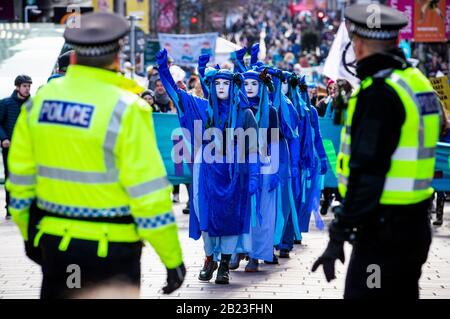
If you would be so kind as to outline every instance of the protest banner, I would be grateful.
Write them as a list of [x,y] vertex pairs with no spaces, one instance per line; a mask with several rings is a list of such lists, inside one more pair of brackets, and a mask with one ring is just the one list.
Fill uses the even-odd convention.
[[212,62],[214,60],[215,50],[218,33],[214,33],[192,34],[173,34],[159,33],[158,36],[161,48],[165,48],[167,51],[169,56],[174,59],[174,64],[189,66],[196,66],[199,56],[203,54],[209,54]]
[[429,78],[434,90],[436,91],[439,96],[440,99],[444,104],[448,112],[449,111],[450,113],[450,88],[447,75],[443,77],[431,78]]

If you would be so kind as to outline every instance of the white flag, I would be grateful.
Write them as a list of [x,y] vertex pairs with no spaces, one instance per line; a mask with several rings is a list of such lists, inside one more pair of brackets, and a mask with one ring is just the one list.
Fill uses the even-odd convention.
[[[344,22],[342,22],[339,28],[330,50],[325,62],[323,70],[323,74],[331,79],[335,81],[338,79],[345,79],[351,83],[355,89],[359,83],[359,79],[354,76],[346,70],[343,64],[342,56],[346,47],[350,41],[346,27]],[[355,55],[352,46],[350,45],[347,51],[346,56],[346,62],[349,63],[355,61]]]

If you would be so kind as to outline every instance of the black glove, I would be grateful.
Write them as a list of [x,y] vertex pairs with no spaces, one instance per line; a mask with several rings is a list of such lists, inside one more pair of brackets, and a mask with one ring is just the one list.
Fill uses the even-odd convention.
[[178,289],[182,284],[184,280],[186,274],[186,270],[183,262],[181,265],[174,269],[167,269],[167,284],[166,286],[162,288],[164,294],[169,294]]
[[315,262],[312,267],[312,271],[315,272],[320,265],[322,265],[324,270],[325,276],[328,283],[335,278],[335,262],[338,258],[343,264],[345,261],[345,256],[343,246],[344,246],[344,242],[334,240],[330,240],[327,247],[325,251]]

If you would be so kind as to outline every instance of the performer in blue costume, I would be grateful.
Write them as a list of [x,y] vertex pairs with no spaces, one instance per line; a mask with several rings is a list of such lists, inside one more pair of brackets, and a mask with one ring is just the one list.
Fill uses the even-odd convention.
[[300,137],[302,132],[298,132],[299,116],[292,103],[283,92],[282,84],[286,79],[286,75],[280,70],[273,68],[269,69],[274,81],[275,92],[271,96],[274,106],[277,110],[280,124],[280,167],[279,171],[280,181],[280,185],[278,190],[277,207],[277,217],[274,243],[280,251],[279,258],[289,258],[289,251],[292,249],[291,236],[286,236],[293,231],[299,240],[301,236],[298,226],[298,217],[295,202],[296,193],[299,191],[300,178],[299,171],[300,149]]
[[311,139],[313,143],[313,149],[314,151],[311,163],[308,168],[308,174],[303,185],[305,195],[304,198],[302,208],[299,215],[299,225],[301,233],[309,231],[309,225],[311,214],[314,213],[316,225],[319,229],[323,229],[323,223],[319,215],[320,197],[323,181],[323,177],[327,171],[327,159],[320,131],[317,109],[311,106],[304,75],[299,81],[300,93],[303,101],[304,101],[311,125]]
[[[277,212],[274,239],[274,244],[280,251],[280,257],[284,258],[289,257],[289,250],[290,244],[283,242],[284,234],[294,232],[297,238],[301,237],[298,225],[298,221],[295,201],[296,195],[299,191],[300,179],[299,169],[300,151],[300,139],[301,133],[298,128],[299,122],[299,116],[292,103],[282,91],[282,84],[286,79],[287,74],[275,68],[270,67],[268,70],[273,79],[274,85],[274,91],[270,95],[270,99],[278,113],[280,129],[279,152],[280,163],[279,172],[280,183],[277,192]],[[260,72],[266,68],[262,63],[258,61],[259,44],[254,44],[251,49],[251,66]]]
[[[238,254],[234,255],[231,265],[231,269],[237,269],[243,253],[247,253],[249,257],[249,262],[244,270],[247,272],[258,272],[259,259],[270,263],[274,262],[273,248],[276,216],[276,189],[279,183],[278,170],[279,163],[278,156],[278,149],[279,145],[278,138],[278,119],[277,112],[269,100],[269,90],[273,90],[273,84],[267,69],[265,71],[259,72],[251,70],[243,73],[244,79],[244,89],[257,122],[259,126],[259,136],[258,136],[261,161],[260,187],[258,193],[256,207],[252,207],[250,234],[243,234],[238,245]],[[272,130],[276,130],[274,136],[272,136]]]
[[[326,162],[318,124],[317,116],[314,116],[315,108],[308,105],[309,100],[304,75],[301,79],[295,74],[291,74],[288,80],[289,87],[288,91],[288,95],[298,111],[300,118],[300,126],[302,129],[300,163],[301,171],[300,196],[296,199],[297,207],[299,226],[301,232],[308,232],[311,213],[314,213],[316,225],[317,228],[323,229],[323,222],[317,210],[319,206],[321,184],[317,172],[317,154],[321,154],[324,161],[321,162],[320,174],[326,174]],[[315,117],[314,126],[312,123]]]
[[[163,85],[176,106],[180,123],[190,134],[190,140],[195,158],[193,175],[192,200],[189,229],[190,238],[196,239],[203,238],[206,258],[199,275],[200,281],[210,281],[217,266],[213,256],[220,254],[220,264],[215,282],[221,284],[229,284],[229,264],[231,256],[235,251],[239,235],[249,232],[248,203],[257,190],[259,181],[258,163],[249,163],[249,158],[257,159],[257,143],[252,143],[244,149],[234,142],[234,130],[240,128],[245,129],[257,129],[257,123],[244,95],[240,93],[242,79],[228,70],[211,69],[206,71],[205,82],[209,90],[209,100],[193,96],[178,88],[171,75],[167,63],[167,52],[164,48],[157,55],[160,75]],[[196,142],[209,134],[211,135],[209,143],[202,142],[197,150]],[[241,163],[236,159],[245,154],[245,161]],[[219,135],[225,135],[224,139]]]

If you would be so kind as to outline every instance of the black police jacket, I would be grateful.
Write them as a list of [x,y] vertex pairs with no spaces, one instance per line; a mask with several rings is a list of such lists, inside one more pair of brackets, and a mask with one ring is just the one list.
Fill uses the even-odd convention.
[[[390,168],[391,158],[399,142],[402,126],[406,117],[405,110],[399,97],[395,91],[384,82],[383,78],[374,78],[373,84],[358,94],[357,106],[353,116],[351,132],[351,156],[349,164],[350,172],[344,204],[342,213],[338,215],[339,224],[352,228],[373,223],[384,212],[393,212],[402,215],[427,213],[423,210],[424,205],[384,205],[379,204],[383,189],[386,176]],[[403,69],[409,66],[406,61],[403,53],[399,48],[387,53],[372,55],[360,61],[357,66],[357,76],[362,80],[369,76],[373,76],[379,71],[387,69]]]

